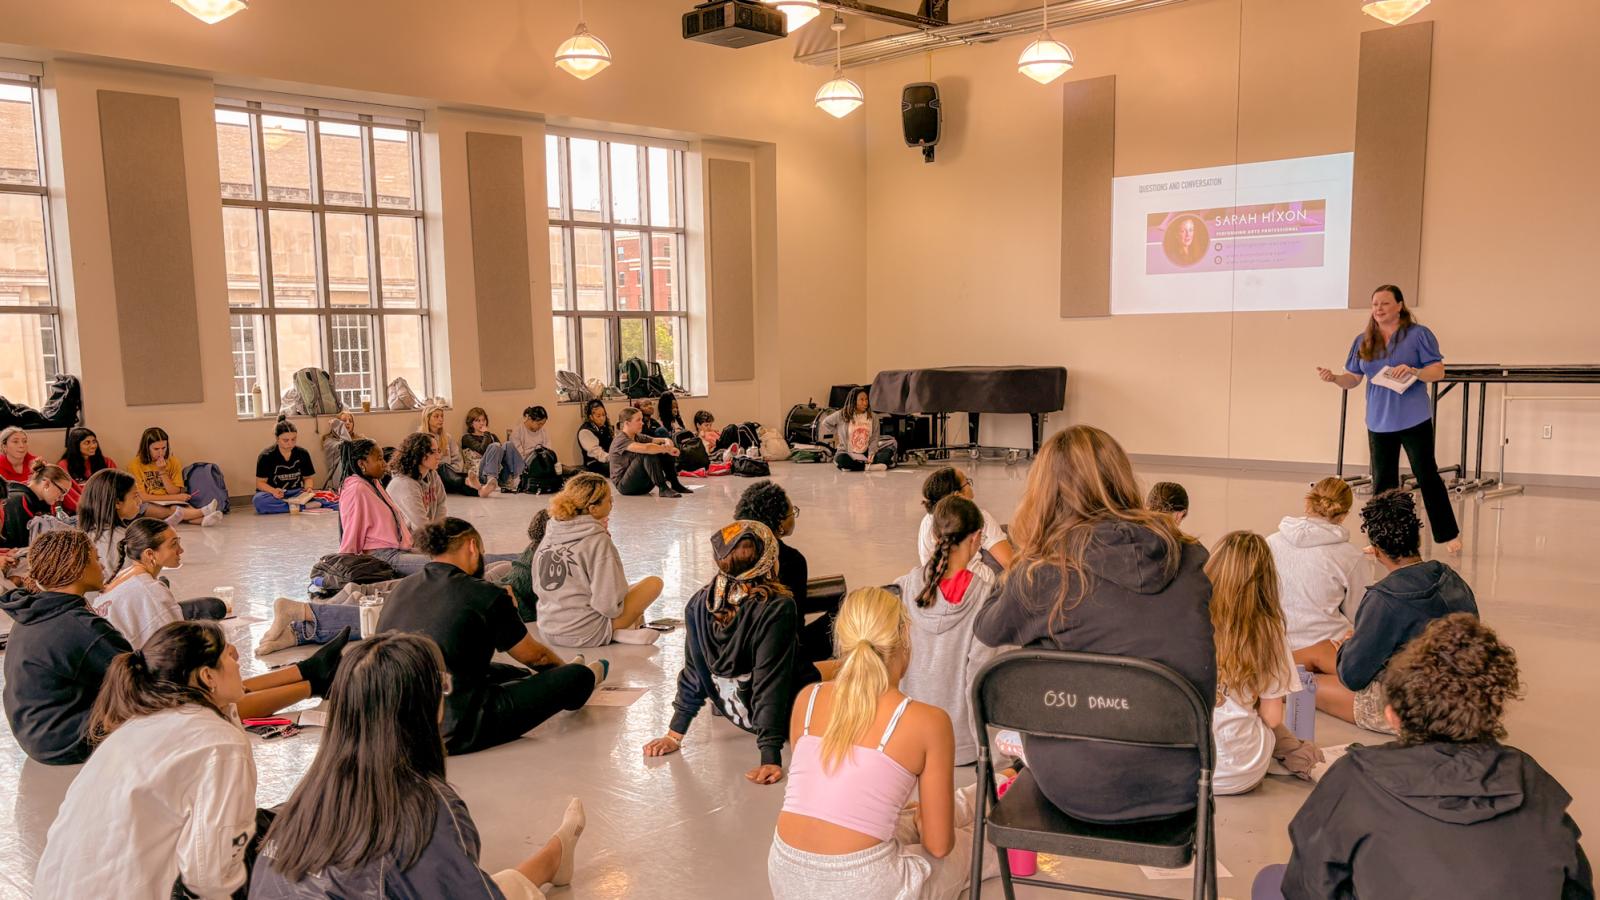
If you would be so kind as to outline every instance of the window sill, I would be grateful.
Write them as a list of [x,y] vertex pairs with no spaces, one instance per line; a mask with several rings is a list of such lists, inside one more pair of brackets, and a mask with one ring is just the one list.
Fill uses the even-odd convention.
[[[555,403],[559,407],[579,407],[590,401],[559,400]],[[710,394],[700,393],[692,393],[687,395],[679,395],[679,400],[707,400]],[[632,402],[630,398],[609,398],[602,401],[606,403],[617,403],[625,405]],[[643,399],[657,400],[657,395]]]
[[[419,409],[403,410],[375,409],[366,412],[358,408],[347,408],[344,412],[363,417],[370,416],[386,416],[395,415],[418,416],[423,411]],[[241,422],[276,421],[277,413],[265,416],[236,416],[237,421]],[[310,421],[322,419],[330,419],[334,416],[289,415],[285,417],[291,421]],[[444,406],[447,411],[453,410],[453,406]]]

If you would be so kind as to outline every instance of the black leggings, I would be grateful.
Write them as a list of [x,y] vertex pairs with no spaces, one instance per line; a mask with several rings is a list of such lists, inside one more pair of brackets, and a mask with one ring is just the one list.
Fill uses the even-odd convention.
[[[845,451],[840,451],[835,455],[834,460],[838,468],[847,471],[863,471],[868,464],[857,457]],[[874,464],[882,464],[888,466],[892,466],[894,462],[896,449],[893,444],[885,444],[872,455],[870,462]]]
[[453,494],[469,496],[478,496],[478,491],[468,486],[467,481],[467,476],[452,466],[440,465],[437,470],[447,494]]
[[500,745],[517,739],[557,713],[580,709],[595,690],[596,682],[594,672],[584,665],[567,664],[535,672],[519,666],[491,662],[486,685],[475,713],[458,722],[446,742],[450,755],[460,755]]
[[653,487],[662,490],[676,490],[678,479],[675,459],[666,453],[656,454],[630,454],[632,458],[622,473],[614,481],[617,491],[624,496],[636,496],[648,494]]
[[1449,493],[1440,475],[1435,456],[1433,422],[1429,420],[1399,432],[1369,432],[1369,445],[1374,494],[1399,487],[1399,455],[1402,448],[1410,461],[1412,472],[1417,481],[1435,543],[1446,543],[1459,537],[1459,530]]

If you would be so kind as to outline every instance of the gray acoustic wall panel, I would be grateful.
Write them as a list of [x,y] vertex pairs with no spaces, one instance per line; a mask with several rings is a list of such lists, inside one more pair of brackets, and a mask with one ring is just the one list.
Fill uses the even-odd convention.
[[1115,75],[1068,82],[1063,91],[1063,128],[1061,226],[1061,316],[1065,318],[1106,316],[1110,314],[1112,216],[1114,164],[1116,92]]
[[712,348],[713,381],[744,381],[755,379],[755,332],[752,168],[748,162],[712,158],[708,163],[708,211],[707,215],[710,300],[709,316]]
[[468,131],[466,141],[480,377],[482,390],[517,390],[534,388],[536,380],[531,284],[522,143],[521,136]]

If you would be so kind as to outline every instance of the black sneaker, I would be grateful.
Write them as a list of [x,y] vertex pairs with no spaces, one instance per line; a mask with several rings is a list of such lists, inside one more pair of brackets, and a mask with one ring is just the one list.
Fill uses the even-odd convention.
[[662,488],[658,490],[658,496],[662,498],[678,498],[682,496],[682,494],[668,488]]
[[673,490],[680,494],[686,495],[693,494],[695,491],[687,487],[680,483],[671,486]]

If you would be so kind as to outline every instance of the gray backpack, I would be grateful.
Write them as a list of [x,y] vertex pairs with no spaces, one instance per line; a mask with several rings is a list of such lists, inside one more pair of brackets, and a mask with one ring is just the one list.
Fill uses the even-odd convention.
[[330,416],[343,411],[344,407],[333,387],[331,378],[327,372],[317,368],[309,367],[298,370],[293,376],[294,388],[299,398],[299,410],[303,415],[318,416]]

